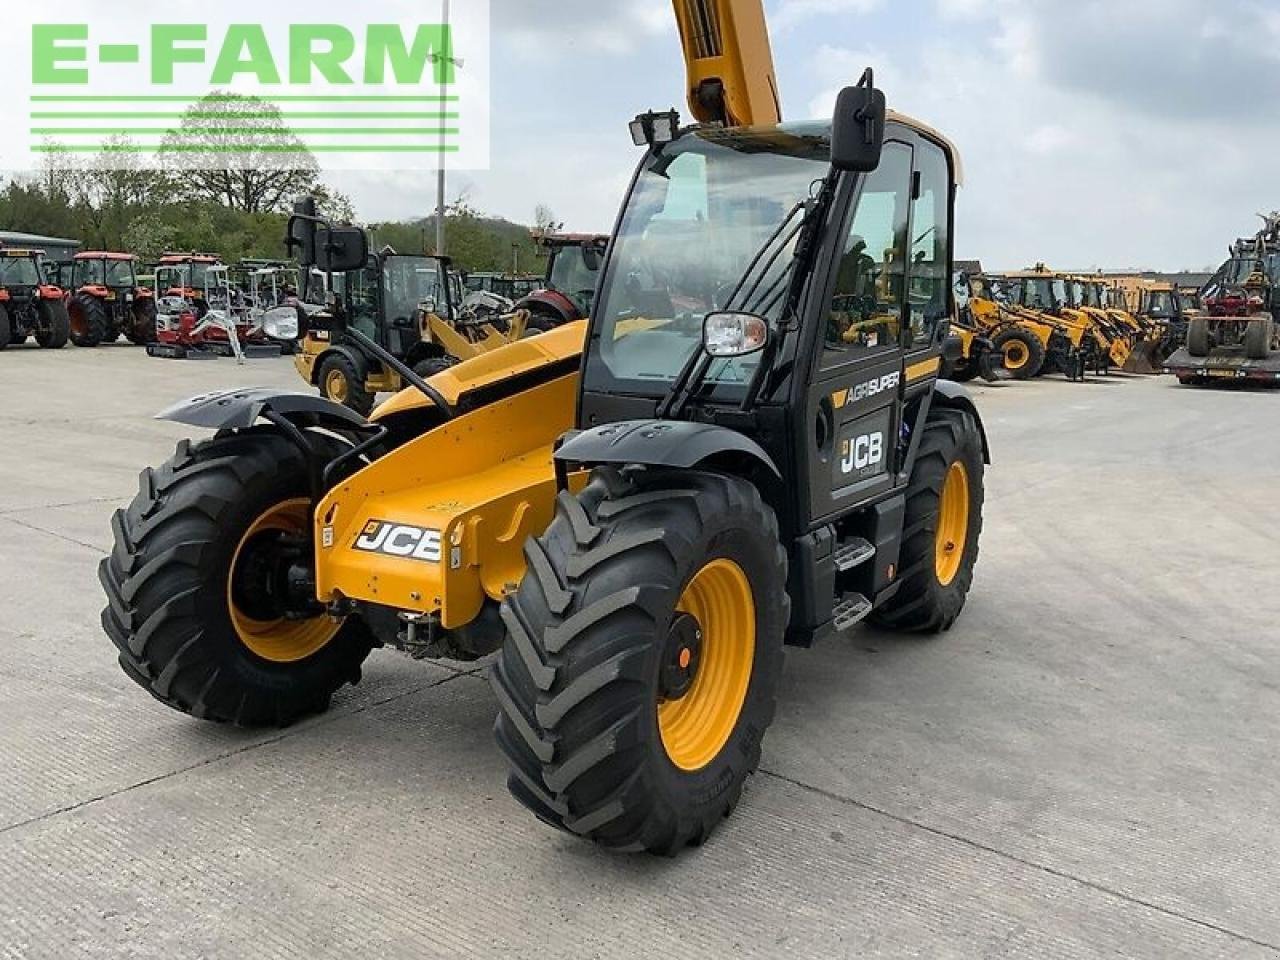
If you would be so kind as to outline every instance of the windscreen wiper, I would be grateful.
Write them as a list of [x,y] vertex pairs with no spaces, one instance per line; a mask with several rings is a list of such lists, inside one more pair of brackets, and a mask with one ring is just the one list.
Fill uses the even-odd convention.
[[[762,307],[775,305],[783,290],[778,290],[794,269],[794,260],[784,269],[776,280],[760,291],[761,285],[783,253],[804,228],[809,219],[807,215],[815,200],[806,199],[795,204],[771,235],[758,249],[722,307],[725,311],[760,312]],[[700,335],[697,344],[655,411],[659,419],[677,419],[702,385],[714,359],[705,349]]]

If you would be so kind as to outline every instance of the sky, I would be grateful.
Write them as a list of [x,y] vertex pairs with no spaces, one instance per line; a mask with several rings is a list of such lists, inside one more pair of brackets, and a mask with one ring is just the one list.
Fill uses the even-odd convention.
[[[949,135],[962,151],[967,177],[958,206],[957,255],[998,269],[1043,262],[1063,268],[1199,269],[1220,263],[1232,238],[1257,230],[1257,213],[1280,207],[1280,4],[1266,0],[766,0],[785,118],[828,116],[838,90],[872,66],[892,108],[918,117]],[[625,125],[639,111],[684,106],[684,74],[672,7],[660,0],[492,0],[492,153],[489,171],[452,173],[449,190],[485,212],[528,223],[541,202],[574,230],[610,230],[637,158]],[[343,172],[329,178],[352,196],[361,217],[377,221],[422,215],[434,207],[435,173],[420,169],[393,175]]]

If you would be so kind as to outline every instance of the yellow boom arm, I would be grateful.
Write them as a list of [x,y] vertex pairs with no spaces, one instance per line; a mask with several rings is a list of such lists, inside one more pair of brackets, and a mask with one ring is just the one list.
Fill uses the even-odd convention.
[[688,74],[688,104],[698,122],[721,122],[728,126],[766,125],[781,122],[781,113],[772,53],[762,0],[673,0]]

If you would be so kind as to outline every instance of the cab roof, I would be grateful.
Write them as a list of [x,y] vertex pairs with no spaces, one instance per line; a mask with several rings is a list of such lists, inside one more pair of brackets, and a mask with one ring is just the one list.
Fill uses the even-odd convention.
[[137,257],[131,254],[115,252],[98,251],[88,251],[75,254],[72,260],[105,260],[137,262]]
[[159,264],[200,263],[221,264],[221,257],[210,254],[186,253],[166,253],[160,259]]

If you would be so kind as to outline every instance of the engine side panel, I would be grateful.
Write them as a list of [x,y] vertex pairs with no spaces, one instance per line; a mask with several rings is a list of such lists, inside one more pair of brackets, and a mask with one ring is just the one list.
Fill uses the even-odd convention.
[[553,444],[573,426],[578,380],[577,373],[555,379],[465,414],[417,438],[351,476],[328,494],[316,512],[317,595],[324,602],[339,596],[424,614],[438,614],[445,629],[466,625],[478,615],[486,599],[498,600],[521,580],[525,569],[523,547],[527,537],[541,533],[552,520],[556,487],[552,458]]

